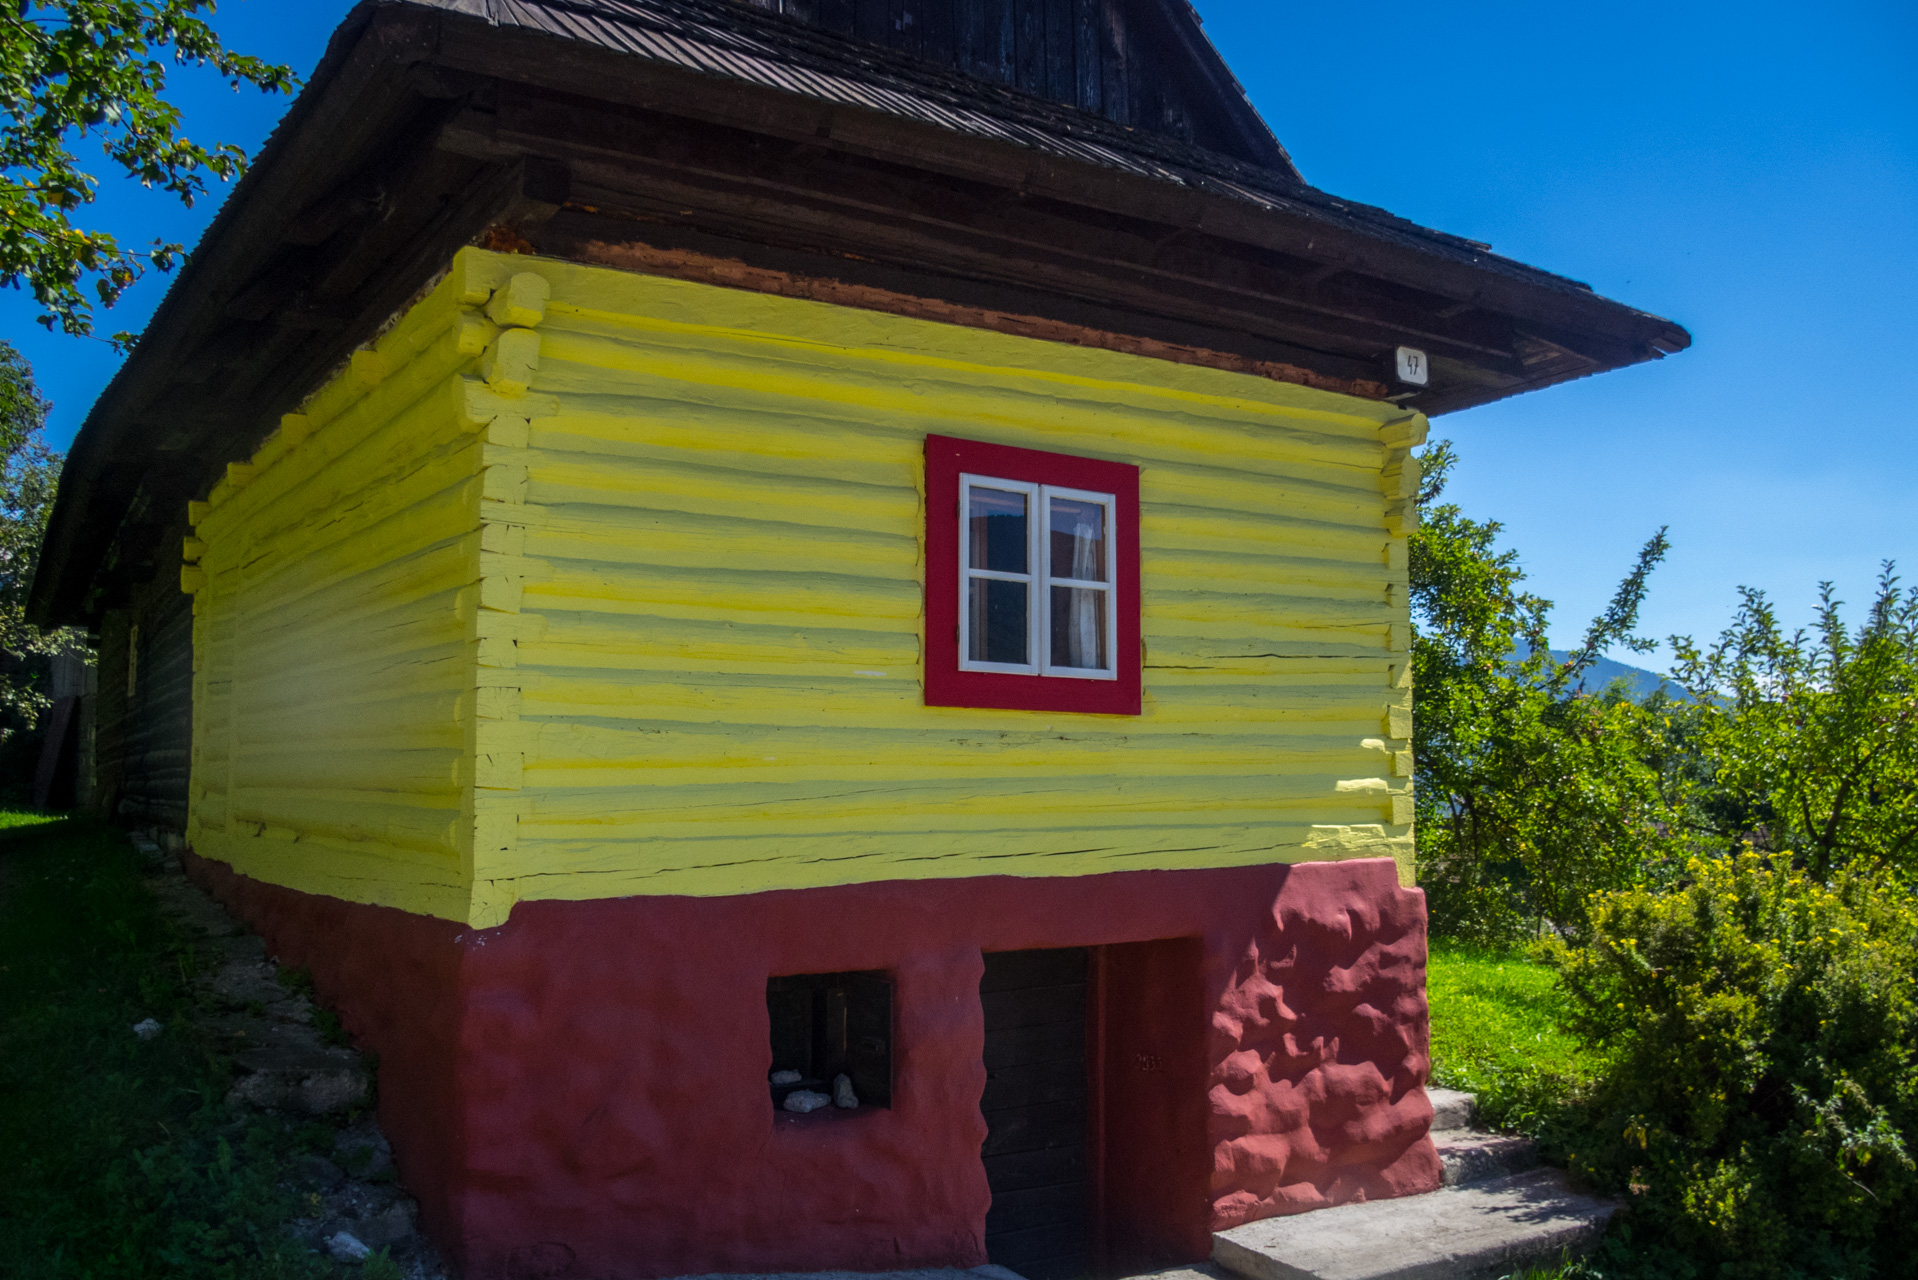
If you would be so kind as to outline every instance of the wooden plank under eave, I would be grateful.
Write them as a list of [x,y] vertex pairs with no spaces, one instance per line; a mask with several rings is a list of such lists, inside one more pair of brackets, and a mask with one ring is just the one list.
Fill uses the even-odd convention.
[[1074,32],[1075,0],[1043,0],[1045,9],[1045,66],[1046,74],[1045,95],[1057,102],[1072,103],[1076,97],[1076,80],[1074,62],[1076,43]]
[[1020,90],[1043,95],[1045,91],[1045,0],[1013,0],[1015,27],[1015,83]]
[[887,43],[891,25],[893,0],[853,0],[854,16],[853,36],[858,39],[881,44]]
[[921,30],[921,54],[928,59],[947,65],[956,65],[958,52],[955,22],[955,0],[917,0]]
[[1016,81],[1016,62],[1015,7],[1019,0],[975,0],[983,6],[986,17],[987,50],[990,67],[989,78],[1001,84],[1010,85]]
[[812,24],[819,28],[843,36],[852,37],[855,28],[854,0],[816,0],[815,16]]
[[1106,118],[1125,125],[1134,123],[1128,90],[1127,61],[1129,38],[1127,15],[1121,0],[1100,0],[1103,11],[1099,34],[1102,88],[1102,113]]
[[[834,165],[831,185],[844,204],[828,204],[834,198],[786,187],[778,193],[786,234],[806,229],[830,243],[838,239],[874,260],[960,269],[973,277],[1054,289],[1064,296],[1139,297],[1141,284],[1153,284],[1151,309],[1161,314],[1178,299],[1177,313],[1187,320],[1250,324],[1250,331],[1317,350],[1341,350],[1368,363],[1336,376],[1369,377],[1372,357],[1406,338],[1411,319],[1401,316],[1347,317],[1288,302],[1284,331],[1266,329],[1273,317],[1250,278],[1269,277],[1271,289],[1286,289],[1290,279],[1285,272],[1261,272],[1238,261],[1219,261],[1212,277],[1162,271],[1151,264],[1152,245],[1128,229],[1051,220],[1052,243],[1074,246],[1068,252],[1049,252],[1035,245],[1032,224],[1046,215],[1027,206],[1009,211],[949,189],[942,205],[953,213],[951,230],[941,230],[927,218],[869,220],[852,202],[863,188],[884,200],[881,177]],[[733,192],[681,184],[694,175],[645,173],[643,194],[635,186],[597,204],[632,208],[636,198],[692,221],[750,217]],[[626,180],[611,168],[586,162],[582,178],[593,184]],[[1470,347],[1453,350],[1453,340],[1435,336],[1426,349],[1470,358]],[[1012,231],[1014,215],[1025,222],[1024,234],[1010,241],[997,238],[1001,228]],[[1125,265],[1116,273],[1105,271],[1096,261],[1100,256]],[[710,169],[721,161],[717,152],[707,151]]]
[[1075,81],[1074,100],[1081,109],[1096,113],[1102,110],[1103,96],[1099,37],[1101,0],[1073,0],[1074,14],[1074,61]]
[[[1330,378],[1371,378],[1374,367],[1248,333],[1203,325],[1195,321],[1121,310],[1116,303],[1092,303],[1042,290],[874,262],[793,253],[747,242],[722,240],[671,228],[595,219],[593,215],[567,213],[534,235],[542,254],[709,283],[720,283],[953,323],[970,324],[1054,340],[1287,379],[1280,367],[1316,370]],[[741,261],[752,271],[742,286],[738,274]],[[632,238],[643,228],[646,240]]]

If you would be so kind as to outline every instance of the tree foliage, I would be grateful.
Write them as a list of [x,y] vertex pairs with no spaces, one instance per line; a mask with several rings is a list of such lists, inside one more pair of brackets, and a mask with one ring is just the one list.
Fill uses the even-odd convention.
[[1918,598],[1886,565],[1862,622],[1851,626],[1827,584],[1811,627],[1788,632],[1764,594],[1747,588],[1730,626],[1708,647],[1674,636],[1671,684],[1644,699],[1587,687],[1590,667],[1607,647],[1649,648],[1631,633],[1665,537],[1654,536],[1576,652],[1556,658],[1545,647],[1550,604],[1527,592],[1515,553],[1498,547],[1501,529],[1440,500],[1454,454],[1442,443],[1428,453],[1421,528],[1411,542],[1419,860],[1435,935],[1507,945],[1532,939],[1558,967],[1574,1031],[1600,1069],[1556,1108],[1542,1100],[1534,1116],[1550,1146],[1634,1211],[1595,1274],[1654,1277],[1865,1277],[1909,1273],[1918,1230],[1918,911]]
[[1696,700],[1687,742],[1697,780],[1692,826],[1702,837],[1725,849],[1748,843],[1763,849],[1788,850],[1816,877],[1827,877],[1857,859],[1879,861],[1918,875],[1918,589],[1903,589],[1888,563],[1864,620],[1854,632],[1846,626],[1830,583],[1823,584],[1813,627],[1787,634],[1765,594],[1746,588],[1734,622],[1709,649],[1675,637],[1675,677]]
[[1592,893],[1667,880],[1691,854],[1783,850],[1815,877],[1827,878],[1861,857],[1918,878],[1918,589],[1905,589],[1887,564],[1861,624],[1849,627],[1828,583],[1811,627],[1788,633],[1764,593],[1745,588],[1732,624],[1708,647],[1673,636],[1670,685],[1645,700],[1590,686],[1591,666],[1611,647],[1643,652],[1652,646],[1633,634],[1652,570],[1668,550],[1663,530],[1652,537],[1576,650],[1558,659],[1546,647],[1551,604],[1526,590],[1516,551],[1500,548],[1501,525],[1471,518],[1442,497],[1456,454],[1444,441],[1427,451],[1420,527],[1410,542],[1419,858],[1436,932],[1496,944],[1536,936],[1542,926],[1577,933]]
[[[25,608],[57,487],[61,458],[46,445],[42,431],[49,406],[39,393],[29,363],[10,345],[0,340],[0,649],[18,658],[60,652],[78,641],[66,631],[47,635],[26,623]],[[0,673],[0,740],[21,725],[32,726],[47,700],[34,681],[21,675],[21,664],[13,663]]]
[[1440,501],[1456,456],[1448,442],[1439,442],[1422,457],[1421,523],[1409,545],[1415,703],[1416,817],[1421,883],[1427,890],[1434,930],[1443,935],[1487,942],[1505,942],[1548,925],[1564,930],[1581,929],[1589,894],[1634,883],[1644,868],[1671,857],[1670,799],[1657,758],[1658,718],[1619,693],[1586,688],[1591,667],[1610,647],[1649,648],[1633,633],[1650,574],[1669,546],[1662,530],[1647,542],[1607,608],[1587,629],[1581,647],[1563,659],[1554,657],[1546,637],[1551,603],[1525,590],[1516,552],[1499,548],[1500,524],[1468,518],[1457,505]]
[[77,139],[96,138],[108,162],[147,187],[165,190],[190,206],[206,191],[209,177],[225,183],[241,174],[247,162],[244,149],[224,142],[203,146],[180,133],[181,111],[165,99],[169,63],[212,67],[236,89],[245,82],[272,93],[290,90],[296,82],[291,69],[227,50],[204,16],[214,11],[214,0],[20,0],[0,8],[0,284],[28,287],[44,310],[42,322],[74,334],[91,333],[93,301],[108,307],[150,266],[169,271],[183,251],[180,245],[156,240],[146,249],[129,248],[108,232],[76,225],[74,217],[95,199],[98,184],[72,149]]

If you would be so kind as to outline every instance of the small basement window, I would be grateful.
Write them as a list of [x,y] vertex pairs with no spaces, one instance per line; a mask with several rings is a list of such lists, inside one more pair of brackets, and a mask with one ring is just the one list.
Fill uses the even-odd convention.
[[868,1106],[890,1107],[891,1082],[892,987],[884,970],[772,977],[766,986],[772,1051],[771,1094],[775,1108],[798,1112]]

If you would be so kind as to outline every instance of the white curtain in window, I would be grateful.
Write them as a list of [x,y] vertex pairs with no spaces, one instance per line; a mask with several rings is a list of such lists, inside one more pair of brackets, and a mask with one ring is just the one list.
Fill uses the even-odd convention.
[[[1103,627],[1098,606],[1101,593],[1087,590],[1073,591],[1073,602],[1070,613],[1069,657],[1072,666],[1078,668],[1097,668],[1103,666],[1100,652]],[[1082,519],[1075,523],[1073,548],[1072,577],[1084,581],[1103,580],[1104,567],[1100,560],[1102,541],[1099,527]]]

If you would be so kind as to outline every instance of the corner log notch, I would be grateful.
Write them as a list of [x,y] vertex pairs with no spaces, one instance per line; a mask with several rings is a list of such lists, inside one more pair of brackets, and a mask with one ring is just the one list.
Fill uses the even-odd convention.
[[[614,8],[526,0],[507,11],[468,0],[365,0],[340,28],[319,68],[176,282],[132,357],[101,398],[71,454],[29,605],[36,622],[95,622],[169,558],[180,511],[436,277],[459,247],[472,242],[1241,371],[1441,413],[1683,349],[1690,339],[1679,326],[1596,296],[1588,288],[1313,189],[1246,123],[1234,158],[1009,87],[730,0],[627,0]],[[1429,386],[1395,384],[1390,361],[1401,344],[1429,353]]]

